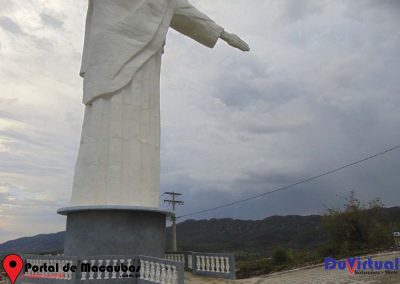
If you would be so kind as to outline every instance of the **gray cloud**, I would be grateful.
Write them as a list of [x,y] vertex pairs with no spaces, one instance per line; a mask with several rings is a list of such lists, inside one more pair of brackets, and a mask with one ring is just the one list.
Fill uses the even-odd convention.
[[63,28],[64,22],[58,18],[51,15],[45,13],[41,13],[40,16],[44,24],[44,25],[52,27],[52,28],[61,29]]
[[15,21],[10,18],[6,16],[1,16],[0,19],[0,27],[4,29],[6,31],[17,35],[21,35],[24,34],[24,33],[20,26]]
[[298,21],[310,15],[319,13],[323,12],[324,5],[324,1],[306,0],[300,1],[296,1],[286,0],[282,2],[283,7],[282,11],[283,11],[282,15],[285,20],[292,22]]

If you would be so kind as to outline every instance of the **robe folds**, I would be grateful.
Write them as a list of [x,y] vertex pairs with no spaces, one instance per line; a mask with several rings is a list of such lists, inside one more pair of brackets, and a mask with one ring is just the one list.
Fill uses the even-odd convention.
[[89,5],[86,22],[85,41],[80,74],[84,79],[83,101],[85,109],[80,148],[75,169],[71,203],[72,206],[109,205],[151,207],[158,207],[158,202],[160,183],[160,77],[161,57],[167,32],[170,27],[208,47],[213,48],[224,29],[199,11],[186,0],[89,0]]

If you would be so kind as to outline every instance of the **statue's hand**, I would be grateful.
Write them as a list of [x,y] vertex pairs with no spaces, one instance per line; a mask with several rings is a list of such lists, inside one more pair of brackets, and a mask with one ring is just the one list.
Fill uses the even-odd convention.
[[238,36],[234,34],[229,33],[225,31],[221,34],[221,39],[225,41],[230,45],[243,51],[250,51],[250,49],[249,45]]

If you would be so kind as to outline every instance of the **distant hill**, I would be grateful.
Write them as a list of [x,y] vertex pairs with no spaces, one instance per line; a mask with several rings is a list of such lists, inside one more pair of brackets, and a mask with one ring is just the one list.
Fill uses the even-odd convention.
[[[269,253],[275,246],[289,247],[295,250],[306,250],[317,246],[326,241],[328,237],[325,232],[321,222],[322,217],[318,215],[304,216],[294,216],[274,216],[259,220],[214,219],[206,220],[188,220],[178,224],[177,229],[178,246],[180,250],[187,250],[208,252],[230,252]],[[61,252],[63,247],[65,232],[60,232],[53,234],[44,234],[31,237],[26,237],[6,242],[0,245],[0,255],[8,252],[23,253],[40,253]],[[394,207],[381,209],[381,217],[384,223],[390,224],[394,228],[400,227],[400,207]],[[167,244],[170,244],[171,234],[171,228],[167,228]]]
[[18,253],[43,253],[58,252],[63,250],[65,232],[57,232],[59,233],[47,234],[42,234],[31,237],[25,237],[14,240],[8,241],[0,245],[0,253],[7,253],[11,252]]
[[[316,246],[326,240],[327,237],[324,232],[321,222],[321,216],[315,215],[310,216],[275,216],[266,218],[262,220],[245,220],[223,219],[199,220],[200,221],[189,220],[179,224],[177,227],[177,236],[179,249],[186,250],[218,252],[238,252],[242,251],[251,252],[269,252],[274,246],[286,246],[295,249],[305,249]],[[168,240],[170,232],[168,230]]]

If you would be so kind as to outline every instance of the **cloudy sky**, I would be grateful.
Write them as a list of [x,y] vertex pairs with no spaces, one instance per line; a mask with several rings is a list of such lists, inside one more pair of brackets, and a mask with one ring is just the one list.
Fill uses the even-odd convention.
[[[220,42],[215,49],[209,49],[173,31],[169,32],[163,62],[161,83],[162,141],[162,191],[177,191],[184,194],[185,205],[179,209],[178,215],[216,206],[284,186],[400,144],[400,17],[400,0],[325,1],[321,0],[191,0],[195,5],[228,30],[242,36],[252,47],[251,53],[243,53]],[[82,83],[79,73],[87,1],[13,0],[0,0],[0,242],[23,236],[60,231],[65,228],[65,218],[56,214],[56,209],[68,205],[79,141],[84,107],[81,103]],[[393,152],[355,167],[292,189],[237,206],[199,215],[193,218],[231,217],[246,219],[255,219],[273,215],[322,213],[328,208],[340,206],[351,189],[363,200],[381,197],[386,206],[400,205],[400,151]]]

